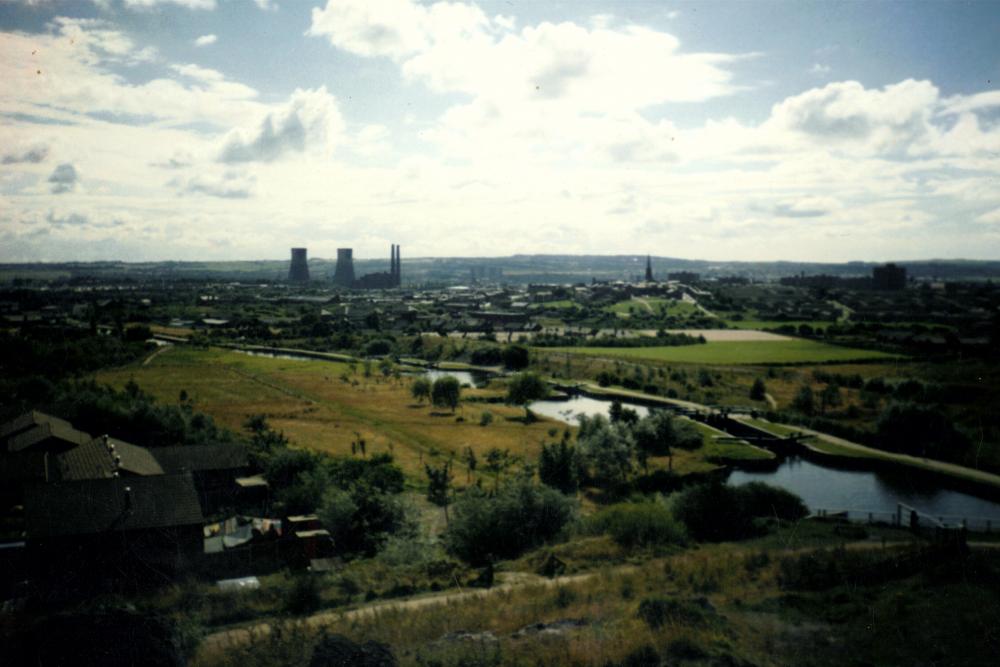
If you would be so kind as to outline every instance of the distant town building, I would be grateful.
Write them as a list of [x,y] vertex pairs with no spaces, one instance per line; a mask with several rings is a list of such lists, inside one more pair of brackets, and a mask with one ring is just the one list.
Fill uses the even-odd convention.
[[893,263],[889,263],[883,266],[875,267],[872,274],[872,281],[874,289],[892,291],[905,289],[907,279],[907,272],[905,267],[898,266]]
[[471,266],[469,269],[469,275],[470,279],[473,283],[488,282],[502,282],[504,275],[502,267],[494,266]]
[[677,271],[675,272],[671,272],[667,274],[668,279],[672,281],[676,281],[684,283],[690,283],[700,281],[700,274],[688,271]]
[[291,248],[291,260],[288,278],[290,282],[308,282],[310,278],[307,257],[307,248]]

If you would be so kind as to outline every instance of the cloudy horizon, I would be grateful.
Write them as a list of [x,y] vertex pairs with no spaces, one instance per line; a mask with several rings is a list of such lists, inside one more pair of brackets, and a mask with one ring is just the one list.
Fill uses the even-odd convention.
[[0,262],[95,260],[221,260],[285,258],[290,246],[307,246],[311,257],[335,257],[337,247],[354,247],[356,257],[382,257],[395,242],[411,257],[534,254],[626,254],[714,260],[861,261],[1000,258],[1000,51],[1000,10],[995,3],[577,2],[433,2],[358,0],[0,0]]

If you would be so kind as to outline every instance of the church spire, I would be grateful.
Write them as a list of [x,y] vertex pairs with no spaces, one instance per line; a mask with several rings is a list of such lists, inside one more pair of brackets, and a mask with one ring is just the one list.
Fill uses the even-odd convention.
[[647,254],[647,260],[645,274],[645,282],[654,282],[651,265],[651,257]]

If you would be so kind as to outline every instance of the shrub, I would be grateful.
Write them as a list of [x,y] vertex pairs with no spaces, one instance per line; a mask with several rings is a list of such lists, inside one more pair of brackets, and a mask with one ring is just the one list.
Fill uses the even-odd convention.
[[526,368],[529,364],[529,353],[528,349],[520,345],[508,345],[503,350],[502,355],[504,366],[509,369],[514,370],[520,370]]
[[470,362],[475,365],[488,366],[497,365],[501,363],[503,358],[499,348],[491,346],[473,350],[470,355]]
[[925,457],[939,457],[954,460],[960,458],[969,449],[969,440],[962,434],[957,431],[945,415],[934,409],[907,403],[895,403],[888,406],[879,417],[876,428],[877,437],[882,446],[887,449]]
[[493,420],[493,414],[489,411],[483,411],[480,416],[479,425],[485,427],[491,424]]
[[685,529],[662,504],[647,502],[645,503],[624,503],[611,506],[597,514],[591,521],[591,525],[598,531],[608,533],[617,544],[626,547],[640,547],[683,543],[685,539]]
[[482,564],[493,558],[506,558],[515,557],[527,549],[552,539],[559,533],[573,514],[572,502],[556,490],[543,486],[535,486],[525,480],[504,487],[492,497],[477,487],[470,487],[455,500],[450,523],[444,535],[444,544],[451,553],[473,564]]
[[389,354],[393,348],[392,342],[382,339],[377,339],[369,342],[365,347],[364,351],[366,356],[379,356]]
[[753,517],[770,517],[790,521],[796,521],[808,515],[809,511],[801,499],[796,495],[784,489],[771,486],[761,482],[751,482],[735,488],[743,498],[744,506]]
[[542,483],[567,494],[575,493],[578,485],[577,473],[578,465],[575,448],[571,446],[565,441],[548,445],[543,445],[539,458],[539,478]]
[[285,604],[285,610],[290,613],[298,615],[310,613],[318,609],[321,603],[319,584],[311,574],[301,574],[295,576],[291,585],[288,589]]
[[800,498],[789,492],[758,482],[734,487],[715,482],[704,485],[689,487],[671,497],[671,507],[676,518],[683,523],[690,535],[698,540],[717,541],[749,537],[758,532],[752,520],[756,517],[775,517],[785,520],[797,520],[807,515],[808,511]]
[[698,540],[709,541],[718,541],[743,538],[753,534],[753,524],[751,515],[742,504],[740,495],[734,488],[716,482],[687,488],[672,497],[672,508],[674,515],[687,529],[688,534]]
[[641,601],[638,610],[638,616],[652,629],[659,629],[668,623],[692,626],[705,626],[716,613],[709,602],[703,598],[691,600],[683,600],[653,597]]
[[359,667],[395,667],[398,663],[390,648],[387,644],[371,641],[359,644],[341,635],[324,635],[314,648],[308,667],[338,667],[348,665]]

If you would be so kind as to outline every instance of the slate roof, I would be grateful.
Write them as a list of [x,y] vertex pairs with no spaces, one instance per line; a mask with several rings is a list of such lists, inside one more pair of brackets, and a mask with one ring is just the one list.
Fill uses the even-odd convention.
[[180,526],[201,525],[204,521],[194,483],[190,474],[70,481],[31,485],[25,489],[25,525],[30,539],[100,534],[110,532],[163,528]]
[[53,473],[56,479],[67,480],[106,479],[111,478],[114,469],[112,459],[106,447],[100,439],[92,439],[85,443],[56,456]]
[[68,428],[72,428],[72,425],[66,421],[38,411],[31,411],[21,415],[14,419],[0,425],[0,440],[6,440],[27,430],[39,425],[57,423]]
[[115,446],[115,451],[120,458],[117,466],[120,471],[144,476],[151,475],[160,475],[165,473],[164,469],[155,457],[152,451],[148,448],[138,446],[113,438],[109,438],[109,442]]
[[7,444],[7,451],[12,453],[24,451],[48,440],[61,440],[72,448],[87,443],[92,439],[90,435],[75,429],[65,421],[56,419],[52,421],[33,426],[28,429],[8,439]]
[[149,451],[166,473],[191,472],[234,469],[247,467],[249,463],[247,450],[239,445],[190,445],[188,446],[160,447],[152,448]]

